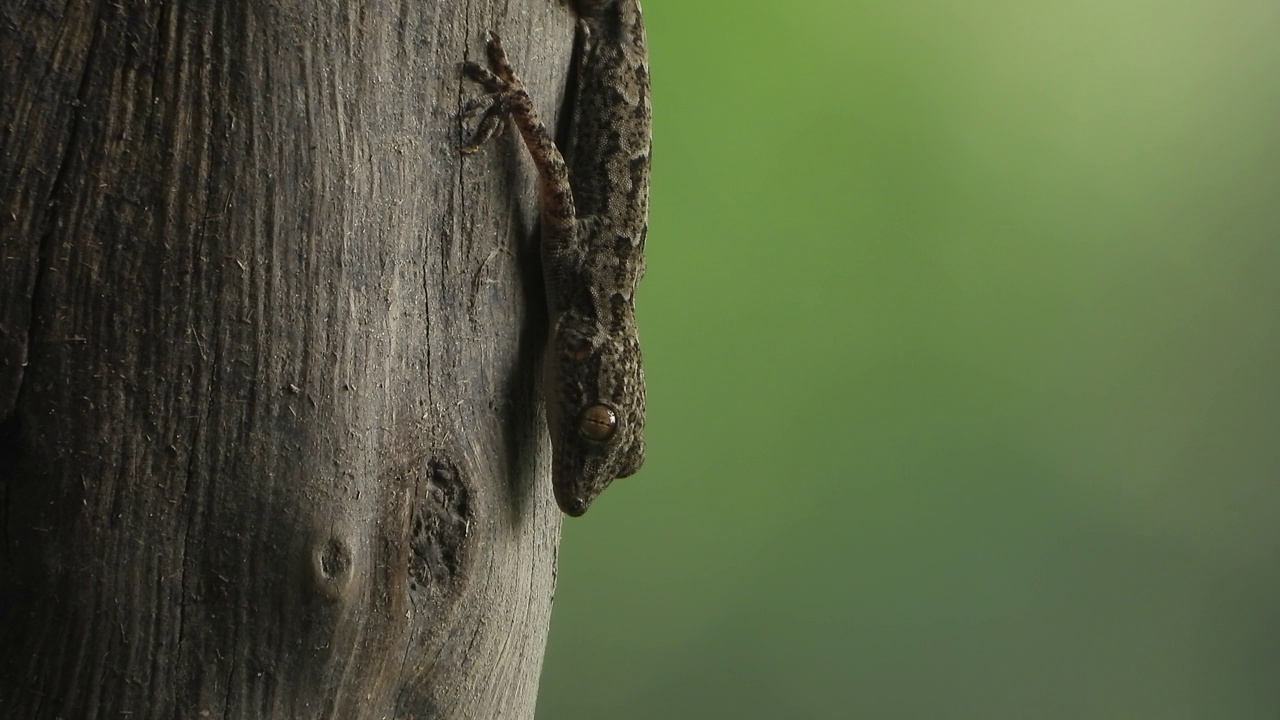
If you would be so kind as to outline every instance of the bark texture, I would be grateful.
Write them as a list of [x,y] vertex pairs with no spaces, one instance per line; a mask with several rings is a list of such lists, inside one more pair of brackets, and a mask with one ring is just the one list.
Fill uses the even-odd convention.
[[551,607],[560,517],[550,496],[547,447],[534,383],[545,330],[535,242],[532,170],[512,137],[463,161],[457,109],[478,91],[457,72],[460,61],[482,53],[484,29],[501,30],[533,91],[556,108],[573,39],[573,15],[560,3],[243,0],[0,2],[0,610],[0,718],[499,718],[532,716]]

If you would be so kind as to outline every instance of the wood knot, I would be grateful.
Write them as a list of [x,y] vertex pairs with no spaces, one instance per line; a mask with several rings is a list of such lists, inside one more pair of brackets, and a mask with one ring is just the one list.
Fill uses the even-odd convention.
[[469,490],[454,462],[444,458],[434,458],[427,463],[425,477],[418,483],[418,498],[415,504],[411,531],[410,590],[443,592],[462,572],[473,511]]
[[337,600],[347,594],[354,578],[354,559],[351,545],[340,537],[330,537],[326,540],[312,545],[309,552],[312,584],[320,594],[330,599]]

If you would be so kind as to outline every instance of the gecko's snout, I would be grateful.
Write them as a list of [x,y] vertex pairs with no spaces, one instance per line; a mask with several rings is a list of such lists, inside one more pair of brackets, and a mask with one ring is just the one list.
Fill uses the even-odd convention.
[[567,515],[574,517],[578,517],[584,514],[588,507],[588,502],[582,498],[569,498],[560,503],[562,511]]

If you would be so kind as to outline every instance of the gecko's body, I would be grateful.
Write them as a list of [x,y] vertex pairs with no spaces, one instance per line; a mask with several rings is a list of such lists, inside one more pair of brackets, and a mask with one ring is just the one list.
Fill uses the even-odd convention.
[[581,515],[612,480],[636,473],[644,459],[645,386],[636,327],[634,301],[636,286],[644,270],[643,250],[646,242],[651,138],[651,110],[646,41],[638,0],[577,0],[579,26],[569,104],[570,120],[563,148],[558,148],[508,61],[496,35],[491,35],[488,49],[491,71],[473,62],[463,66],[467,74],[491,91],[468,108],[488,108],[473,141],[463,151],[474,151],[496,132],[505,116],[513,118],[539,171],[543,265],[551,330],[544,362],[543,390],[553,451],[553,487],[559,507],[570,516]]

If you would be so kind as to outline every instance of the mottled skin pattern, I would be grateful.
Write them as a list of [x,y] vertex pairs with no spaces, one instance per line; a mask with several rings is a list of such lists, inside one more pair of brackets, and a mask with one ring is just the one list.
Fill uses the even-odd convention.
[[474,152],[499,129],[505,116],[513,118],[539,171],[543,263],[551,327],[544,364],[544,393],[553,452],[553,484],[556,501],[566,514],[579,517],[614,479],[633,475],[644,461],[645,386],[634,311],[635,288],[644,271],[643,249],[646,242],[651,139],[650,85],[645,36],[638,0],[577,0],[579,24],[569,105],[570,121],[562,155],[509,62],[497,36],[491,33],[487,49],[491,70],[469,61],[463,70],[491,93],[467,105],[466,112],[487,109],[473,140],[462,151]]

